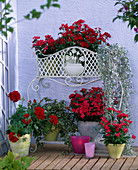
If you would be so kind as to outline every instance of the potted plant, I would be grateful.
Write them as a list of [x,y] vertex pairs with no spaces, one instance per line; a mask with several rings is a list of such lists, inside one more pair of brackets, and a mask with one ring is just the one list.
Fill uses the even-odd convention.
[[[58,101],[55,99],[53,100],[46,97],[44,97],[41,101],[37,103],[36,100],[32,102],[30,101],[29,100],[28,107],[31,113],[31,117],[33,121],[33,134],[36,139],[37,144],[38,144],[42,143],[39,141],[44,138],[43,137],[44,135],[45,140],[52,141],[57,139],[59,132],[60,134],[60,136],[65,143],[70,145],[71,141],[71,139],[69,142],[69,134],[75,133],[76,129],[77,129],[76,126],[74,119],[71,113],[68,111],[67,106],[64,100]],[[54,135],[54,139],[53,137]]]
[[[57,59],[55,53],[59,52],[57,55],[60,55],[62,60],[61,64],[65,63],[65,68],[66,72],[70,75],[74,75],[74,71],[73,73],[68,70],[74,70],[74,67],[77,68],[77,75],[80,75],[84,68],[82,66],[86,65],[85,64],[84,59],[85,61],[86,52],[84,55],[84,50],[81,49],[86,47],[85,51],[87,48],[89,55],[92,51],[97,52],[98,48],[99,45],[103,43],[109,45],[109,43],[107,43],[108,38],[112,37],[111,36],[110,34],[106,32],[102,33],[100,28],[94,28],[94,29],[87,25],[84,20],[80,19],[80,20],[74,22],[72,25],[68,26],[68,24],[62,24],[60,28],[59,27],[60,32],[58,33],[59,37],[55,39],[50,35],[46,35],[44,41],[42,38],[41,40],[39,36],[35,36],[34,35],[32,44],[33,42],[32,48],[34,48],[37,56],[43,59],[37,59],[38,65],[38,66],[43,64],[42,63],[46,63],[44,64],[43,65],[45,70],[49,70],[50,73],[54,72],[54,70],[50,71],[54,65],[60,65],[59,63],[57,64],[56,60],[59,62],[59,59]],[[67,69],[70,65],[71,69]],[[50,58],[53,61],[49,62]],[[92,55],[92,53],[90,57],[94,56]],[[59,51],[63,50],[60,53]],[[51,57],[53,56],[54,58]],[[43,58],[46,57],[45,59]],[[60,66],[59,69],[60,71]]]
[[100,87],[92,87],[91,89],[87,89],[83,88],[79,91],[74,91],[69,97],[70,101],[69,110],[70,108],[75,117],[78,122],[78,129],[81,135],[86,136],[90,136],[92,137],[92,141],[94,141],[100,129],[100,124],[99,126],[100,118],[104,116],[104,111],[105,105],[103,101],[103,97],[104,93]]
[[[19,154],[19,156],[24,156],[28,155],[29,151],[31,136],[32,130],[33,132],[32,126],[33,122],[32,121],[31,116],[28,112],[28,111],[27,107],[23,106],[23,103],[25,99],[20,97],[22,96],[20,94],[18,91],[12,91],[14,92],[10,92],[8,96],[9,96],[10,100],[13,101],[14,104],[16,109],[15,113],[9,118],[10,122],[10,125],[8,125],[7,133],[11,149],[12,149],[12,151]],[[15,103],[19,101],[19,100],[23,102],[17,106],[17,108]]]
[[115,110],[115,109],[111,107],[112,108],[107,108],[107,110],[110,114],[109,115],[111,116],[105,117],[101,117],[101,121],[100,123],[102,127],[102,131],[103,137],[104,142],[107,147],[107,149],[111,158],[120,158],[121,155],[125,145],[128,141],[128,140],[132,138],[134,139],[137,137],[133,135],[131,136],[128,130],[129,126],[131,125],[133,121],[131,121],[128,114],[123,113],[122,114],[120,110]]

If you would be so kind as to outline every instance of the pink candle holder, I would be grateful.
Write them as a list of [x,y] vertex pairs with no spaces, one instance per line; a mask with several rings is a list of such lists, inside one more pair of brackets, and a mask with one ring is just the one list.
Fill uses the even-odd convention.
[[89,142],[90,140],[90,136],[71,136],[71,138],[73,149],[75,154],[85,154],[85,151],[84,144]]
[[95,149],[95,143],[89,142],[90,143],[86,143],[84,144],[85,148],[85,152],[86,158],[90,158],[94,157]]

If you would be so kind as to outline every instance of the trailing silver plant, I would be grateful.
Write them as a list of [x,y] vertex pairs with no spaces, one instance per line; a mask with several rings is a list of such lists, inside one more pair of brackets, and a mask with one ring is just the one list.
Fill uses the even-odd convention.
[[[129,60],[127,56],[127,52],[124,47],[118,45],[118,44],[114,44],[109,46],[105,45],[101,45],[98,50],[99,64],[101,73],[101,77],[103,82],[105,97],[106,108],[107,107],[112,107],[130,115],[130,117],[134,117],[133,116],[130,110],[131,110],[130,101],[130,95],[134,93],[131,79],[133,75],[131,69]],[[125,148],[124,150],[124,154],[127,155],[135,155],[135,153],[133,149],[132,148],[131,143],[128,143]],[[108,117],[112,116],[108,114],[105,109],[105,111],[107,116]],[[116,98],[118,102],[115,103]]]

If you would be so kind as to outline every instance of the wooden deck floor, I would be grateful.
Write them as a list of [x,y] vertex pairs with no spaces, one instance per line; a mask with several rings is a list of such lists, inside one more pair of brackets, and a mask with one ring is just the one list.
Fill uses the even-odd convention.
[[[45,169],[50,170],[59,170],[61,169],[66,170],[64,169],[80,170],[78,169],[87,170],[91,169],[94,170],[119,170],[138,170],[138,156],[134,157],[122,157],[119,159],[112,159],[108,157],[110,156],[103,155],[99,153],[96,153],[94,158],[90,159],[86,159],[84,155],[74,155],[73,153],[69,153],[71,154],[67,156],[63,156],[61,153],[67,149],[65,145],[54,145],[49,144],[45,146],[41,149],[40,147],[35,153],[32,153],[28,156],[33,156],[36,158],[35,159],[32,163],[28,169],[30,170],[34,169],[39,170]],[[138,147],[136,147],[135,150],[138,151]]]

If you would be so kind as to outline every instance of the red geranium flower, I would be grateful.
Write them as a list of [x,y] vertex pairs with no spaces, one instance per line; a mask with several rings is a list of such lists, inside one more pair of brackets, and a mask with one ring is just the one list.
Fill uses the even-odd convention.
[[50,115],[49,118],[51,118],[50,121],[51,122],[55,125],[53,126],[56,126],[58,122],[58,119],[56,115]]
[[35,109],[35,113],[38,119],[44,120],[43,119],[45,118],[44,109],[40,107],[36,107]]
[[10,92],[8,96],[9,97],[12,102],[13,100],[13,103],[19,101],[21,97],[19,92],[17,91],[12,91],[14,92]]
[[21,135],[17,134],[18,137],[15,136],[15,133],[11,132],[9,134],[9,140],[14,143],[18,141],[20,136]]
[[21,121],[25,124],[29,124],[31,121],[31,120],[30,118],[27,122],[26,119],[24,119]]
[[24,116],[26,118],[28,118],[30,116],[27,112]]

